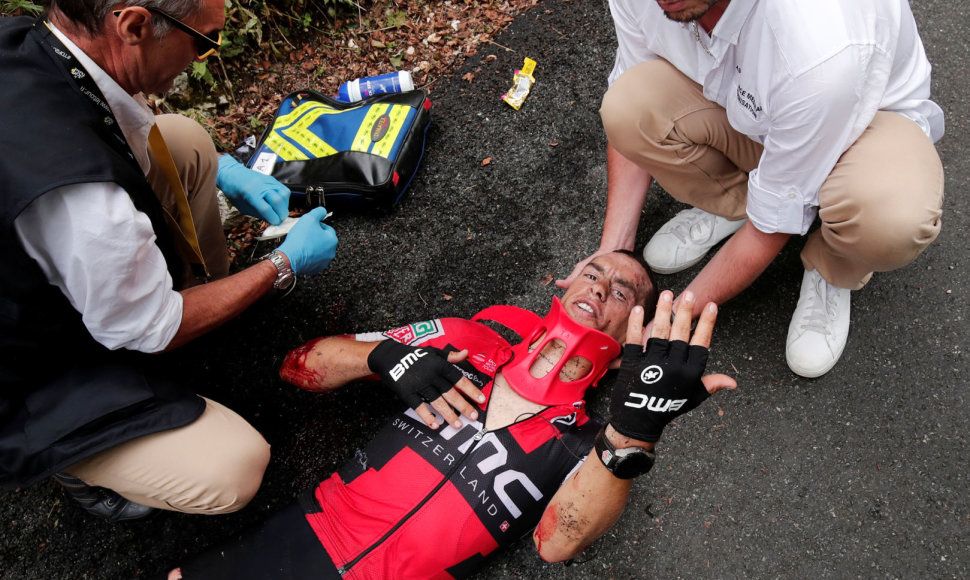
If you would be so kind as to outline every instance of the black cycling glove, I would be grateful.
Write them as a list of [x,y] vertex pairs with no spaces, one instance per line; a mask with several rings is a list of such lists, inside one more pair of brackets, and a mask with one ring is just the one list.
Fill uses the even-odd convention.
[[650,338],[644,352],[639,344],[628,344],[624,347],[621,367],[613,390],[610,408],[611,414],[610,422],[616,431],[628,437],[647,442],[655,442],[659,440],[665,426],[676,417],[691,410],[708,398],[709,394],[701,381],[709,353],[707,348],[700,346],[690,346],[685,341]]
[[411,408],[417,408],[425,401],[430,402],[449,390],[464,376],[457,367],[447,361],[447,352],[433,347],[415,347],[402,344],[390,339],[382,341],[368,356],[367,365],[374,372]]

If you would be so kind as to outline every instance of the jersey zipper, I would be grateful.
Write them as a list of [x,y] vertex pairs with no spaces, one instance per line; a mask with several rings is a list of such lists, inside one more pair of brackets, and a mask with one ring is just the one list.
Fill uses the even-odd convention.
[[473,437],[475,443],[447,473],[442,479],[424,498],[379,539],[362,552],[352,560],[346,564],[337,568],[337,572],[342,576],[350,572],[351,568],[384,542],[392,535],[433,497],[437,491],[447,483],[455,472],[473,452],[477,447],[478,443],[487,434],[489,430],[483,426]]
[[[490,430],[483,426],[471,439],[476,442],[446,474],[443,478],[424,498],[379,539],[346,564],[337,568],[339,575],[344,576],[360,561],[384,542],[427,503],[441,487],[451,480],[451,476],[460,468],[476,448],[479,442]],[[508,429],[516,425],[541,417],[551,408],[547,406],[540,411],[535,413],[530,416],[500,428],[492,432]]]

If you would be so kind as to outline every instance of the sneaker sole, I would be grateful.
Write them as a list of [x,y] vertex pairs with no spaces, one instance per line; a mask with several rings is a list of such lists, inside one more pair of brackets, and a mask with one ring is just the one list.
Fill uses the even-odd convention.
[[654,273],[666,275],[677,273],[690,268],[699,263],[706,257],[709,251],[694,260],[684,264],[672,267],[660,267],[652,265],[644,255],[644,260]]
[[786,352],[786,362],[792,372],[804,378],[817,378],[829,372],[838,363],[842,355],[841,351],[832,363],[820,369],[808,369],[798,368],[798,365],[794,364],[789,359]]

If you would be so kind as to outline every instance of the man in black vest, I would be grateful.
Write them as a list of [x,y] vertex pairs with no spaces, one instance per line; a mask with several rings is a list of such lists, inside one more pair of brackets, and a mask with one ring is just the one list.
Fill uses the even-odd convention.
[[[316,273],[327,267],[336,250],[336,234],[322,222],[326,210],[319,208],[302,217],[276,252],[231,277],[215,196],[217,185],[243,211],[278,224],[288,213],[288,191],[276,181],[218,156],[210,138],[199,124],[177,115],[153,116],[141,93],[164,93],[190,61],[206,59],[218,46],[225,21],[223,0],[52,0],[44,19],[11,18],[0,22],[0,181],[0,444],[0,487],[28,485],[54,475],[87,510],[113,520],[138,518],[157,508],[212,515],[241,509],[256,493],[269,458],[269,444],[244,420],[227,408],[146,371],[148,354],[173,349],[223,324],[273,289],[291,286],[295,275]],[[198,275],[212,280],[200,285]]]

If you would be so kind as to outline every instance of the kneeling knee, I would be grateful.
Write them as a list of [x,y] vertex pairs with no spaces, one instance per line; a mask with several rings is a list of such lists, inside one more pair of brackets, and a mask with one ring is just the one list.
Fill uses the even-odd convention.
[[940,227],[939,219],[918,222],[906,219],[896,219],[862,227],[855,236],[848,236],[861,241],[845,251],[870,265],[874,271],[891,271],[908,265],[937,237]]
[[198,489],[185,495],[177,504],[170,502],[173,508],[183,512],[212,515],[230,513],[240,510],[251,501],[259,489],[270,457],[270,446],[264,441],[243,449],[237,449],[210,463],[206,473],[200,475],[201,484]]

